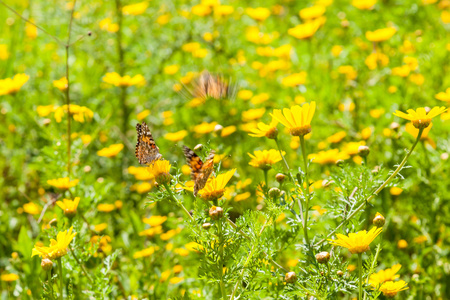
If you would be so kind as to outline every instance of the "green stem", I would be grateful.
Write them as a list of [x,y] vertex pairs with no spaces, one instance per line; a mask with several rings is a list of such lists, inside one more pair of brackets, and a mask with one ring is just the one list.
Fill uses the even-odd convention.
[[60,285],[60,290],[59,299],[62,300],[63,298],[63,274],[62,261],[61,257],[57,259],[59,277]]
[[51,270],[50,270],[46,273],[48,273],[48,283],[50,287],[50,291],[51,299],[54,299],[54,295],[53,288]]
[[71,247],[70,249],[71,253],[74,258],[78,264],[81,268],[83,272],[87,278],[92,284],[93,282],[91,278],[86,270],[84,266],[80,261],[75,254],[75,253]]
[[174,200],[180,207],[190,219],[192,221],[194,221],[193,217],[191,215],[187,209],[185,207],[175,196],[172,191],[167,184],[163,184],[165,188],[168,192],[172,200]]
[[222,300],[226,298],[226,291],[224,282],[223,277],[223,271],[224,257],[223,252],[224,249],[223,244],[222,219],[219,219],[217,223],[218,225],[219,246],[219,260],[218,264],[220,275],[220,287]]
[[309,205],[310,197],[311,199],[310,190],[309,175],[308,168],[306,150],[304,136],[300,136],[300,142],[302,150],[302,154],[304,166],[304,170],[306,183],[306,203],[305,207],[304,228],[304,236],[307,244],[309,245],[308,228],[308,223]]
[[295,185],[295,181],[290,171],[289,165],[288,164],[286,160],[284,155],[283,154],[277,138],[273,139],[275,140],[276,144],[281,156],[285,166],[286,170],[287,171],[290,178],[293,184],[294,183]]
[[268,183],[268,169],[263,169],[265,181],[265,182],[266,187],[265,188],[267,192],[269,188]]
[[[370,277],[370,276],[372,273],[374,268],[377,261],[378,256],[381,250],[381,246],[379,243],[377,246],[376,253],[373,260],[368,273],[366,282],[368,285]],[[367,294],[364,294],[364,300],[366,299]]]
[[417,144],[418,143],[423,132],[423,129],[420,129],[417,137],[409,152],[406,155],[400,164],[392,174],[384,181],[382,185],[357,208],[344,220],[325,238],[315,244],[315,248],[324,242],[344,225],[362,209],[365,207],[366,203],[370,202],[374,198],[392,181],[402,169],[411,155]]
[[358,299],[361,300],[362,300],[362,253],[359,253],[358,255],[358,259],[359,277],[359,295]]

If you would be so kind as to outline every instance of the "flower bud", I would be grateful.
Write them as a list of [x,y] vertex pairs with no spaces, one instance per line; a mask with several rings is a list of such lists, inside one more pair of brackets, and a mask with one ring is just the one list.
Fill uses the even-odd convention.
[[223,215],[223,209],[220,207],[212,206],[209,211],[209,217],[210,215],[211,219],[216,220],[220,219]]
[[286,177],[287,176],[281,173],[277,173],[275,177],[277,182],[281,183],[284,182],[284,181]]
[[344,274],[341,270],[338,270],[337,273],[338,276],[342,277]]
[[219,135],[220,135],[223,129],[223,126],[219,124],[217,124],[214,128],[214,132]]
[[385,224],[385,220],[384,216],[377,212],[373,220],[373,224],[377,227],[381,227]]
[[367,156],[370,152],[370,148],[367,146],[359,146],[358,151],[359,155],[363,157]]
[[341,168],[344,166],[344,160],[340,159],[336,161],[336,165]]
[[43,258],[41,262],[41,266],[43,270],[48,272],[49,271],[51,270],[53,266],[53,262],[49,259],[47,258]]
[[315,255],[316,259],[319,263],[324,264],[328,263],[328,262],[330,258],[330,254],[328,252],[324,251],[325,252],[321,252]]
[[390,129],[395,130],[393,131],[398,131],[400,127],[400,124],[396,122],[392,122],[390,125]]
[[201,144],[197,144],[194,148],[195,151],[199,151],[203,149],[203,145]]
[[279,189],[275,187],[273,188],[271,188],[268,193],[271,198],[276,198],[280,196],[281,194],[281,193],[280,189]]
[[297,279],[297,277],[295,273],[296,272],[290,272],[286,273],[285,277],[285,281],[288,283],[295,283]]
[[211,223],[206,223],[202,224],[203,229],[208,230],[211,228]]

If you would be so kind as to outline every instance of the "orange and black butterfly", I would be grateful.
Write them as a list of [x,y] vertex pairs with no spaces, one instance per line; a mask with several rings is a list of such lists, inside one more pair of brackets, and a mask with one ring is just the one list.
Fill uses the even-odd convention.
[[215,153],[212,149],[205,162],[203,162],[197,154],[192,150],[186,146],[183,146],[183,151],[186,158],[188,164],[191,169],[191,177],[194,182],[194,196],[197,196],[198,191],[204,188],[208,179],[211,174],[213,170],[214,164],[214,157]]
[[235,95],[236,90],[236,86],[232,84],[230,80],[226,80],[223,76],[209,73],[209,72],[205,70],[195,79],[190,86],[185,86],[188,92],[192,97],[199,98],[205,100],[209,98],[220,99],[233,99]]
[[136,128],[138,136],[135,152],[135,154],[138,159],[140,164],[150,164],[157,160],[162,158],[162,156],[159,152],[159,148],[157,147],[150,131],[146,123],[144,122],[141,124],[136,124]]

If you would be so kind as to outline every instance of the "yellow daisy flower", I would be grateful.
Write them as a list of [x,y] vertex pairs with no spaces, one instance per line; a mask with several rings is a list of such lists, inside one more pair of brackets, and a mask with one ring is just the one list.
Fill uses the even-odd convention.
[[276,127],[278,123],[278,119],[272,118],[272,122],[268,125],[262,122],[257,123],[257,128],[253,128],[249,130],[253,133],[249,133],[250,136],[255,137],[262,137],[264,136],[270,139],[274,139],[278,136],[278,131]]
[[401,280],[399,281],[393,282],[395,281],[390,281],[383,283],[383,285],[378,289],[387,297],[393,297],[400,291],[402,291],[408,289],[407,284],[405,281]]
[[203,189],[199,191],[200,197],[204,199],[205,200],[210,201],[215,200],[221,198],[224,194],[225,190],[225,186],[235,173],[236,169],[233,169],[225,173],[221,174],[214,178],[214,177],[208,181]]
[[135,85],[138,86],[144,86],[146,82],[145,78],[141,75],[139,74],[132,77],[130,75],[120,76],[118,73],[114,72],[109,72],[111,73],[106,73],[102,80],[105,82],[111,84],[118,87],[127,87]]
[[[279,152],[280,151],[274,150],[276,149],[273,149],[269,150],[262,150],[254,151],[254,155],[253,155],[249,153],[248,154],[252,159],[249,164],[250,165],[261,169],[266,170],[270,169],[273,164],[282,160],[282,158]],[[283,154],[284,156],[284,151]]]
[[284,107],[283,112],[279,109],[275,109],[271,116],[278,121],[288,128],[291,135],[296,136],[303,136],[311,132],[311,126],[310,124],[314,114],[316,106],[316,102],[312,100],[311,104],[307,103],[301,107],[297,105],[289,109]]
[[68,247],[70,243],[73,239],[77,233],[75,231],[73,234],[73,226],[68,230],[62,231],[58,233],[56,240],[52,239],[49,247],[42,246],[38,246],[37,243],[32,250],[32,257],[38,255],[39,257],[51,259],[51,260],[59,258],[67,254]]
[[170,173],[171,164],[166,160],[157,160],[147,168],[148,172],[154,176],[155,177],[155,181],[159,184],[166,184],[170,182],[171,177],[169,171]]
[[62,178],[47,180],[47,184],[48,184],[57,188],[66,190],[77,185],[79,181],[78,179],[73,179],[75,180],[70,181],[69,177],[64,177],[66,178]]
[[313,153],[308,155],[308,159],[312,159],[313,164],[314,163],[318,163],[323,165],[328,164],[334,164],[338,162],[340,160],[344,160],[349,158],[349,155],[345,152],[341,152],[337,149],[332,149],[325,151],[321,151],[317,153]]
[[369,250],[369,246],[372,241],[382,232],[382,228],[373,227],[368,233],[365,229],[356,233],[351,233],[347,236],[340,234],[336,234],[338,240],[333,240],[329,239],[330,244],[343,247],[348,249],[353,254],[358,254],[363,253]]
[[395,111],[394,115],[405,119],[410,120],[417,129],[423,129],[428,127],[431,123],[432,118],[433,118],[448,110],[444,107],[435,107],[432,109],[427,113],[425,109],[426,108],[421,107],[415,110],[411,109],[408,109],[407,112],[408,114],[405,113],[400,111]]
[[65,215],[69,217],[71,217],[75,215],[77,211],[77,209],[80,199],[80,197],[75,197],[75,200],[63,199],[63,201],[57,201],[56,204],[63,210]]
[[114,144],[102,149],[98,151],[97,150],[97,155],[104,157],[108,157],[111,158],[117,156],[120,151],[124,148],[124,145],[122,144]]
[[384,270],[380,270],[380,271],[371,275],[369,281],[370,284],[375,287],[383,283],[388,281],[392,281],[400,277],[399,276],[398,274],[396,274],[400,269],[402,267],[400,263],[395,265],[391,267],[393,268],[388,268]]
[[17,93],[24,84],[29,80],[30,76],[25,74],[16,74],[12,79],[8,78],[0,80],[0,96],[2,95],[13,94]]

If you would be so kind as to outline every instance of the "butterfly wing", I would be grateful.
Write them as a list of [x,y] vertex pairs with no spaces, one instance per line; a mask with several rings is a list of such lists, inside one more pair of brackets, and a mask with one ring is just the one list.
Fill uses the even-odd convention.
[[213,170],[214,162],[214,152],[212,150],[204,163],[199,156],[192,150],[186,146],[183,146],[183,151],[187,160],[187,162],[191,170],[191,177],[194,182],[194,196],[197,196],[198,191],[204,188],[208,179],[211,174]]
[[157,147],[150,131],[146,123],[144,122],[141,124],[137,123],[136,127],[138,138],[135,151],[135,154],[138,159],[140,164],[150,164],[157,160],[163,156],[159,153],[159,148]]

